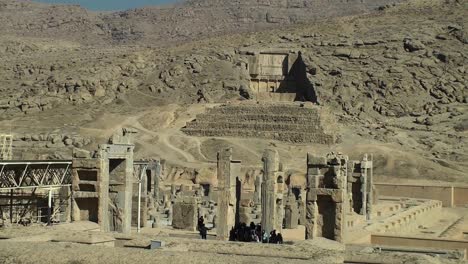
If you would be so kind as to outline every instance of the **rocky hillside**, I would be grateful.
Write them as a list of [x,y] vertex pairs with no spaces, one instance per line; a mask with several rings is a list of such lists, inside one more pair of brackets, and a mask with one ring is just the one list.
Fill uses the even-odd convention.
[[[55,29],[60,38],[53,38],[49,27],[41,31],[20,29],[20,25],[31,24],[41,16],[30,15],[23,23],[19,17],[8,19],[15,26],[2,27],[3,32],[10,30],[0,38],[0,92],[0,129],[11,130],[19,135],[17,139],[21,146],[33,140],[31,133],[40,134],[47,149],[60,149],[63,145],[71,147],[77,141],[79,146],[92,146],[93,138],[103,126],[95,119],[108,114],[133,116],[132,121],[156,106],[163,107],[173,104],[181,106],[186,110],[196,105],[246,99],[250,92],[247,84],[249,76],[245,71],[245,58],[236,51],[240,48],[281,48],[299,50],[307,71],[307,78],[318,96],[318,103],[331,109],[342,124],[343,147],[352,144],[369,144],[382,147],[375,155],[384,175],[452,180],[464,180],[468,166],[467,132],[468,128],[467,34],[466,3],[434,1],[414,1],[384,8],[376,13],[284,27],[249,33],[231,34],[191,41],[169,47],[149,45],[145,41],[158,36],[155,27],[142,27],[156,12],[188,8],[208,10],[207,4],[214,1],[193,1],[177,7],[141,9],[111,14],[95,14],[76,7],[67,7],[82,11],[70,13],[69,18],[79,15],[83,18],[81,28],[73,27],[78,32],[89,32],[89,36],[102,36],[91,41],[72,38],[73,30],[61,31],[62,25]],[[141,130],[147,134],[141,145],[162,141],[168,137],[157,133],[159,127],[169,124],[178,130],[193,113],[173,111],[169,114],[154,112]],[[132,45],[115,44],[102,45],[97,43],[115,40],[108,30],[96,29],[96,22],[113,23],[121,19],[140,22],[133,24],[145,29],[132,32],[147,32],[133,39]],[[193,148],[188,142],[193,139],[184,138],[174,161],[182,159],[191,160],[189,153]],[[54,12],[51,6],[26,2],[24,11],[35,6],[45,13]],[[20,3],[2,0],[0,12],[6,14],[8,8],[19,8]],[[291,6],[292,1],[283,1],[289,5],[275,6],[285,10],[309,8],[307,4],[295,7]],[[212,9],[234,10],[237,1],[223,7],[221,2]],[[268,12],[275,1],[267,1],[270,5],[258,12]],[[78,135],[74,134],[83,126],[92,127]],[[155,148],[144,154],[158,154],[159,149]],[[235,14],[226,17],[230,24]],[[192,161],[207,159],[200,155]],[[45,135],[54,131],[54,137]],[[193,33],[202,28],[187,31]]]
[[91,12],[78,6],[70,5],[54,5],[42,4],[29,1],[0,0],[0,23],[2,23],[1,33],[23,36],[38,37],[51,37],[77,41],[83,44],[114,43],[129,43],[164,44],[202,38],[234,32],[256,31],[260,29],[273,28],[283,25],[303,23],[319,19],[358,14],[375,10],[380,7],[402,1],[400,0],[357,0],[347,1],[335,0],[331,1],[319,0],[259,0],[239,1],[217,0],[192,0],[171,6],[155,7],[148,7],[112,13],[105,13]]

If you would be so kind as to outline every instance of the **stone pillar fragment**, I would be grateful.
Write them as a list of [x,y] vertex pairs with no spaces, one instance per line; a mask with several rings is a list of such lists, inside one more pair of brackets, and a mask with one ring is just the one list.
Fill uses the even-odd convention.
[[196,231],[198,222],[198,202],[199,204],[198,198],[194,197],[181,197],[176,200],[173,206],[172,220],[172,224],[173,228],[194,231]]
[[262,176],[256,176],[255,181],[255,183],[254,188],[255,186],[254,193],[254,204],[256,205],[260,205],[261,203],[261,190],[262,180]]
[[161,169],[161,165],[160,161],[156,161],[154,164],[154,168],[153,187],[153,197],[156,204],[159,204],[160,196],[159,186],[160,186]]
[[237,178],[240,178],[240,162],[232,160],[232,148],[228,148],[218,152],[217,163],[218,194],[217,223],[216,222],[217,235],[217,239],[222,240],[228,240],[230,230],[234,227],[237,216],[236,209],[238,207],[237,196]]
[[[272,230],[276,230],[281,233],[282,225],[282,215],[278,216],[279,212],[283,210],[282,205],[282,197],[277,197],[278,192],[277,188],[278,174],[279,169],[278,152],[275,150],[267,149],[264,153],[262,158],[263,164],[263,179],[261,187],[261,191],[262,217],[261,222],[262,228],[268,235]],[[281,198],[281,209],[277,209],[277,198]]]
[[298,204],[294,197],[289,196],[286,203],[285,208],[285,218],[284,216],[285,222],[285,228],[288,229],[292,229],[297,228],[299,220],[299,217]]

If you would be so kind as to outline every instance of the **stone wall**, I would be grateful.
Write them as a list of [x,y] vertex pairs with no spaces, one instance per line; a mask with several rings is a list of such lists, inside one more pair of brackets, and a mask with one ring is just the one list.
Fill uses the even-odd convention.
[[189,123],[181,130],[187,134],[195,136],[240,137],[249,137],[271,139],[295,143],[307,143],[334,144],[337,140],[336,124],[332,115],[326,112],[323,108],[311,105],[298,103],[291,103],[271,104],[265,103],[259,104],[249,103],[224,105],[207,110],[205,113],[198,115],[196,119]]
[[196,198],[192,197],[182,197],[175,202],[173,206],[173,213],[172,226],[177,229],[183,229],[188,230],[195,231],[197,227],[198,211],[198,202]]

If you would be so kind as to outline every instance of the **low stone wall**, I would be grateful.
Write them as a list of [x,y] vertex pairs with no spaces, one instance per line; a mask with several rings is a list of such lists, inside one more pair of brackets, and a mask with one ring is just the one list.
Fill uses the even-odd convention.
[[442,202],[443,207],[447,207],[464,206],[468,205],[468,186],[437,185],[422,185],[406,184],[384,183],[374,183],[376,189],[380,195],[385,196],[401,197],[416,198],[438,200]]
[[421,204],[412,206],[408,204],[406,205],[410,207],[406,210],[400,211],[389,217],[377,222],[370,225],[366,229],[372,232],[383,233],[389,232],[398,231],[410,230],[417,227],[419,223],[418,219],[419,220],[423,219],[438,210],[442,207],[442,202],[434,200],[429,200],[425,201],[422,201]]
[[371,242],[373,245],[377,245],[398,246],[410,248],[422,248],[445,249],[459,249],[464,251],[464,255],[463,258],[466,259],[466,253],[468,249],[468,241],[464,240],[435,239],[431,238],[410,237],[396,236],[377,234],[371,234]]
[[337,141],[336,124],[332,115],[320,107],[306,104],[296,103],[279,103],[275,104],[267,103],[258,104],[250,103],[242,103],[244,104],[224,105],[210,109],[205,113],[198,115],[196,119],[189,123],[181,130],[187,134],[197,136],[220,137],[249,137],[271,139],[295,143],[308,143],[333,144]]

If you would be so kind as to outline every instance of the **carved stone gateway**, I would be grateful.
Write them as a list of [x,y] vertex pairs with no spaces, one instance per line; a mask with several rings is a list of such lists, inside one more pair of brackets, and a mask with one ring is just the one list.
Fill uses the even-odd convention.
[[365,217],[366,220],[370,220],[372,213],[372,207],[376,200],[372,180],[372,158],[368,159],[367,153],[361,161],[350,161],[347,156],[340,154],[336,154],[332,152],[325,156],[315,156],[308,153],[307,160],[307,189],[305,218],[306,230],[306,238],[323,237],[338,241],[343,242],[344,238],[345,216],[348,214],[359,214]]
[[307,159],[307,187],[308,189],[306,203],[306,238],[309,239],[317,237],[323,237],[341,242],[344,240],[344,222],[345,211],[343,208],[346,192],[346,169],[347,157],[339,155],[330,154],[325,157],[319,157],[308,154]]
[[123,129],[121,134],[116,134],[109,140],[109,144],[100,145],[96,157],[92,159],[75,159],[73,162],[73,209],[72,220],[90,220],[99,223],[102,231],[106,232],[108,231],[126,233],[130,233],[131,229],[132,210],[133,176],[133,154],[134,146],[131,142],[132,131],[127,129]]

